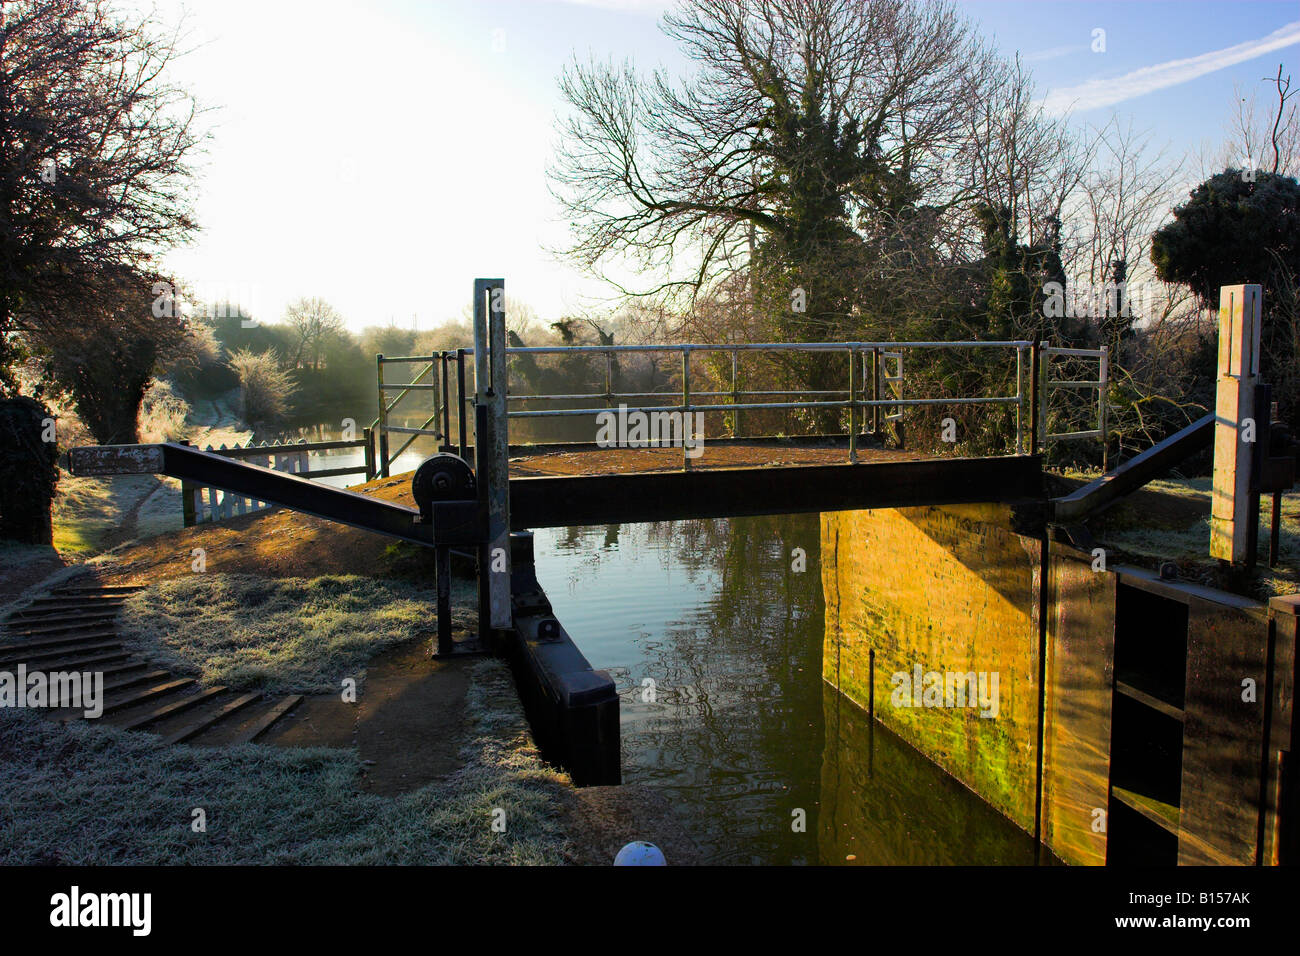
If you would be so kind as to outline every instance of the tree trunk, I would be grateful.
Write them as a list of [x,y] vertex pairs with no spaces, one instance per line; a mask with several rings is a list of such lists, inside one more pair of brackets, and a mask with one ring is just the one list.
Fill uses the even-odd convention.
[[27,396],[0,401],[0,538],[31,545],[52,545],[51,508],[57,482],[57,442],[44,440],[53,437],[53,429],[46,427],[52,416],[44,406]]

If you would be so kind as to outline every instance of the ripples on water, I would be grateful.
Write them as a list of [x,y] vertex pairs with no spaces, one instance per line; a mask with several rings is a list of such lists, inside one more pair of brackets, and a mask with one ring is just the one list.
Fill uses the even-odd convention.
[[[819,518],[815,514],[545,530],[536,534],[538,574],[559,618],[595,667],[610,670],[621,695],[624,780],[653,785],[668,795],[709,863],[1031,863],[1033,840],[938,768],[867,717],[821,680],[824,615],[819,564]],[[794,548],[807,554],[806,571],[792,570]],[[804,833],[791,827],[799,809],[806,815]]]

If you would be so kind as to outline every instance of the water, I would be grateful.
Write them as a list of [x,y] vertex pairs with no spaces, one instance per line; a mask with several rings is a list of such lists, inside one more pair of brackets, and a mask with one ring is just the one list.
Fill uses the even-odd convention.
[[[1032,839],[824,683],[821,676],[824,612],[819,565],[819,517],[796,515],[547,530],[536,533],[537,572],[559,618],[595,667],[610,670],[621,694],[624,781],[651,785],[667,795],[708,862],[746,864],[977,864],[1034,862]],[[806,570],[793,569],[795,548],[806,552]]]

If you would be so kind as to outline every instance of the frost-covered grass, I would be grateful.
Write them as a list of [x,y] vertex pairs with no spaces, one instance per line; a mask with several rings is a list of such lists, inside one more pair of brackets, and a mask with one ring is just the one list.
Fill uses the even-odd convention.
[[[434,593],[408,584],[349,575],[277,579],[245,574],[198,573],[152,584],[126,601],[119,619],[119,631],[128,646],[149,660],[177,673],[199,675],[204,683],[277,693],[336,692],[344,678],[362,679],[366,660],[380,651],[432,631],[434,624]],[[465,610],[453,611],[461,627],[466,625]],[[463,582],[453,589],[454,599],[468,587]],[[455,604],[470,604],[467,592]]]
[[[398,797],[381,797],[359,790],[360,759],[354,750],[288,749],[251,744],[225,749],[163,746],[153,735],[125,732],[94,722],[64,727],[25,710],[0,710],[0,865],[31,864],[556,864],[564,861],[565,837],[558,817],[564,778],[547,768],[529,744],[526,725],[505,665],[488,659],[474,665],[467,702],[468,735],[462,754],[467,764],[447,778]],[[192,830],[195,808],[205,811],[206,833]],[[504,810],[505,832],[493,832],[494,810]]]
[[[113,477],[83,477],[61,472],[52,514],[55,548],[62,554],[78,558],[100,553],[104,550],[112,533],[126,526],[132,511],[159,491],[163,481],[154,475],[132,475]],[[182,526],[179,492],[175,497],[175,529]]]
[[[1127,507],[1122,504],[1104,515],[1099,540],[1133,555],[1154,560],[1172,560],[1186,567],[1212,569],[1214,565],[1209,553],[1212,480],[1209,476],[1190,479],[1159,479],[1147,484],[1146,489],[1182,499],[1195,507],[1160,515],[1150,514],[1137,503]],[[1272,495],[1261,495],[1256,584],[1252,586],[1256,597],[1265,598],[1273,594],[1291,593],[1300,589],[1300,493],[1292,492],[1282,495],[1278,566],[1272,570],[1267,568],[1272,507]]]

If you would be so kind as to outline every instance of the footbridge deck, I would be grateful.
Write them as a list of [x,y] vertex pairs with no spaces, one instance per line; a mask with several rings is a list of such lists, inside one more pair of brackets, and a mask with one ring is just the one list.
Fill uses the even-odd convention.
[[[1042,458],[1028,455],[985,458],[926,458],[887,452],[866,456],[857,463],[822,464],[809,448],[782,448],[778,460],[794,459],[794,463],[735,467],[702,466],[693,470],[631,471],[603,470],[594,474],[563,474],[588,453],[616,466],[618,457],[602,451],[531,455],[511,463],[527,476],[509,477],[511,531],[574,525],[803,513],[975,502],[1017,502],[1043,499]],[[422,520],[420,510],[179,444],[166,443],[123,446],[95,446],[73,449],[70,462],[74,475],[156,473],[203,484],[381,534],[423,544],[435,544],[435,526]],[[623,467],[645,465],[633,459]]]

